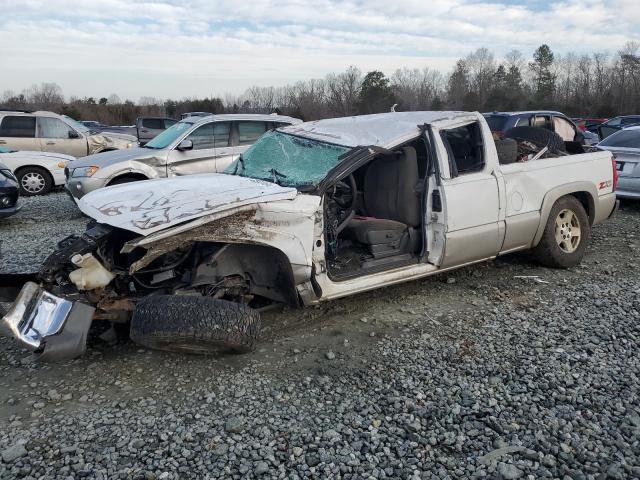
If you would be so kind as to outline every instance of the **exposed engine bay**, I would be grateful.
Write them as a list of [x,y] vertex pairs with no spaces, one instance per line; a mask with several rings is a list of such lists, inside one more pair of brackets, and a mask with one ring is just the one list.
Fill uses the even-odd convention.
[[[272,264],[270,268],[263,268],[269,253],[267,247],[195,241],[170,245],[167,251],[156,252],[140,247],[131,248],[129,243],[140,237],[135,233],[94,222],[83,235],[69,237],[59,243],[57,250],[48,257],[38,272],[38,278],[47,290],[66,299],[85,302],[96,307],[93,318],[119,322],[128,321],[138,301],[150,295],[192,295],[233,301],[259,309],[275,302],[297,304],[297,298],[290,290],[273,288],[273,285],[291,285],[291,278],[281,278],[285,269]],[[277,263],[277,259],[269,260]]]

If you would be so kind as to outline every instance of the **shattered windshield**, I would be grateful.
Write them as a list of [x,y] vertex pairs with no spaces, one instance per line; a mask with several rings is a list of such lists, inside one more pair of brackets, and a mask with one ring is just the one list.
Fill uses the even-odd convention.
[[146,144],[144,148],[158,149],[162,149],[166,148],[194,124],[191,122],[181,121],[173,125],[159,134]]
[[275,131],[266,133],[232,165],[224,172],[237,175],[269,181],[284,186],[297,188],[315,186],[322,180],[331,169],[339,163],[339,157],[350,150],[351,148],[295,136]]

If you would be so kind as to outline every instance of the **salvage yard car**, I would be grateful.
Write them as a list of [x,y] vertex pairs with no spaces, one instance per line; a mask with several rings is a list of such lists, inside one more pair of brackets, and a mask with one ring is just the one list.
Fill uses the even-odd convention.
[[9,168],[0,162],[0,218],[8,217],[18,212],[22,208],[18,204],[19,192],[18,181]]
[[76,200],[92,191],[103,187],[142,180],[200,173],[209,173],[222,172],[265,132],[278,127],[300,123],[300,120],[286,116],[274,115],[239,114],[227,114],[202,117],[196,116],[188,117],[169,128],[142,147],[123,151],[119,151],[90,156],[76,162],[66,172],[67,177],[66,188]]
[[70,155],[74,157],[81,157],[95,153],[113,150],[131,148],[137,145],[137,140],[134,136],[118,133],[110,133],[104,134],[92,131],[82,124],[66,116],[44,111],[12,110],[0,110],[0,146],[7,147],[13,150],[55,152]]
[[582,130],[570,119],[562,113],[553,111],[523,111],[521,112],[493,112],[484,114],[492,132],[499,137],[504,136],[505,132],[515,127],[534,127],[543,128],[556,133],[562,138],[562,141],[567,142],[569,150],[575,153],[575,147],[581,145],[586,145],[591,146],[598,143],[599,137],[594,133]]
[[619,175],[619,183],[616,192],[617,197],[627,199],[640,200],[640,126],[632,126],[612,134],[598,144],[598,148],[612,152],[615,156]]
[[122,185],[93,192],[79,200],[79,209],[93,219],[84,235],[64,239],[39,270],[39,283],[27,282],[0,326],[42,359],[68,358],[82,354],[92,319],[130,323],[130,338],[143,346],[182,352],[250,351],[255,345],[260,332],[259,311],[274,304],[309,305],[431,275],[520,250],[532,249],[545,266],[566,268],[577,265],[584,256],[592,226],[604,221],[614,212],[617,171],[610,152],[600,151],[571,155],[542,146],[529,152],[532,141],[522,140],[516,150],[500,147],[502,166],[490,130],[482,114],[461,112],[403,112],[313,121],[268,132],[222,174],[202,174]]
[[4,163],[13,173],[17,179],[20,189],[21,194],[25,196],[43,195],[49,192],[53,187],[65,184],[64,168],[70,162],[76,159],[72,156],[58,153],[25,151],[15,151],[4,148],[0,148],[0,161]]

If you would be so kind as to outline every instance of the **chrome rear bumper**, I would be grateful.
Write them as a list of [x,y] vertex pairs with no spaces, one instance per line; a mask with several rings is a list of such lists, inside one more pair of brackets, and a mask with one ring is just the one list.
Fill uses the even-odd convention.
[[8,336],[12,336],[22,345],[28,349],[34,351],[39,360],[60,360],[72,358],[83,354],[86,349],[86,339],[95,308],[79,302],[74,302],[55,296],[33,282],[26,282],[8,313],[0,320],[0,332]]

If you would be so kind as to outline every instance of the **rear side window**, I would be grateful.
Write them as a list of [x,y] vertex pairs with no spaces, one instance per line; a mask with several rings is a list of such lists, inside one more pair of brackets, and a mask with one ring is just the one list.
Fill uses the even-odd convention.
[[247,121],[245,122],[238,122],[238,137],[239,145],[251,145],[267,131],[267,127],[265,122],[257,122]]
[[636,148],[640,149],[640,129],[633,129],[631,130],[622,130],[609,136],[600,143],[600,145],[613,147]]
[[160,130],[165,128],[163,119],[147,118],[149,119],[143,119],[142,124],[143,128],[154,129],[160,129]]
[[36,118],[27,116],[5,116],[0,124],[0,137],[35,138],[36,122]]
[[71,129],[67,124],[56,118],[42,117],[37,117],[37,138],[70,139],[69,133]]
[[500,131],[504,131],[505,126],[507,122],[508,116],[504,115],[485,115],[485,118],[488,124],[491,131],[493,132]]
[[525,126],[530,126],[530,123],[531,117],[522,117],[518,119],[516,126],[520,127]]
[[481,132],[478,123],[475,122],[471,124],[456,128],[442,131],[441,136],[448,153],[451,176],[454,177],[463,174],[467,174],[484,170],[484,151]]
[[551,131],[554,131],[553,125],[551,121],[551,117],[549,116],[535,116],[533,120],[533,126],[547,129]]

